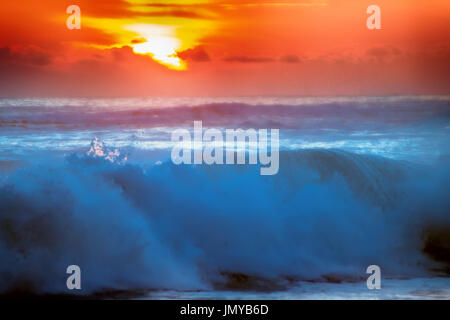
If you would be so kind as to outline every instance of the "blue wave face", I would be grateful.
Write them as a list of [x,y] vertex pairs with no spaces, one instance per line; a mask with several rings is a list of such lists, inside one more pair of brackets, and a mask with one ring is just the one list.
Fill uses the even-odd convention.
[[446,163],[432,167],[414,167],[405,163],[372,156],[364,156],[341,151],[304,150],[281,152],[280,173],[269,177],[260,176],[256,166],[176,166],[169,162],[144,169],[137,165],[119,165],[100,158],[71,155],[62,164],[27,166],[9,175],[0,190],[0,257],[1,292],[22,286],[40,292],[65,292],[65,274],[61,272],[70,264],[81,265],[83,272],[83,294],[108,288],[119,289],[153,288],[198,289],[211,288],[229,280],[226,275],[240,274],[274,280],[291,279],[326,281],[331,278],[343,280],[360,280],[369,264],[379,264],[387,277],[408,277],[428,275],[445,266],[431,259],[423,252],[429,232],[450,226],[450,200],[446,196],[450,181],[450,172]]

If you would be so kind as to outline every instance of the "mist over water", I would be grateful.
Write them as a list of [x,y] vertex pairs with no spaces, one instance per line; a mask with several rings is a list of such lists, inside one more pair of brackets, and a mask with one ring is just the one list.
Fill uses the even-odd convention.
[[[204,290],[225,287],[239,274],[262,280],[268,290],[277,288],[277,284],[301,280],[324,282],[335,281],[360,281],[366,277],[365,270],[368,265],[377,264],[382,268],[383,276],[401,279],[445,275],[448,270],[448,261],[436,252],[448,250],[448,236],[450,228],[450,169],[448,165],[450,122],[450,99],[446,97],[399,97],[393,98],[276,99],[272,98],[204,101],[200,99],[170,100],[133,100],[137,105],[129,105],[131,101],[59,100],[0,100],[0,293],[19,288],[37,292],[66,293],[66,267],[75,263],[82,268],[82,293],[86,294],[107,289],[151,289]],[[173,127],[192,128],[194,120],[202,120],[205,127],[232,128],[280,128],[281,148],[279,173],[273,176],[260,176],[258,165],[174,165],[170,160],[170,133]],[[88,152],[94,136],[105,142],[105,154]],[[106,160],[110,151],[116,156]]]

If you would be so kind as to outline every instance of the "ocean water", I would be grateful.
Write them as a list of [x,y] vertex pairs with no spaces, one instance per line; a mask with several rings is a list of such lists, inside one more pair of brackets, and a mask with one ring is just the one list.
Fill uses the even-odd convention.
[[[286,299],[381,298],[450,298],[450,166],[450,96],[445,96],[280,98],[275,97],[110,99],[0,99],[0,292],[20,291],[61,294],[67,293],[65,271],[68,265],[78,264],[82,271],[82,290],[76,293],[88,295],[104,292],[140,292],[143,298],[278,298]],[[193,123],[200,120],[205,128],[274,128],[280,131],[279,173],[272,176],[260,176],[258,165],[174,165],[171,160],[171,132],[178,128],[193,129]],[[374,293],[365,287],[366,267],[379,264],[382,274],[382,289]]]

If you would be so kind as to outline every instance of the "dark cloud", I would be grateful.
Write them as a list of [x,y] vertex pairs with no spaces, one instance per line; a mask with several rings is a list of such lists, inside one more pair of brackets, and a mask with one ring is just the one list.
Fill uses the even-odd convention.
[[273,62],[274,60],[275,59],[264,57],[257,57],[239,56],[230,56],[232,57],[225,58],[224,61],[229,62],[249,63],[262,63]]
[[370,58],[373,58],[379,61],[384,61],[390,59],[391,59],[402,54],[401,50],[393,46],[374,46],[376,47],[369,48],[366,52],[366,56]]
[[9,47],[0,47],[0,62],[2,62],[10,59],[11,55],[12,57],[11,51]]
[[280,58],[281,63],[282,62],[289,63],[299,63],[303,61],[296,55],[286,55]]
[[138,38],[134,39],[130,42],[133,44],[137,44],[146,42],[148,41],[144,38]]
[[179,57],[184,60],[188,60],[196,62],[203,62],[210,61],[210,57],[203,47],[199,46],[192,49],[189,49],[178,53]]
[[427,47],[425,48],[426,52],[422,55],[426,56],[430,56],[431,58],[438,59],[443,59],[449,61],[450,61],[450,45],[448,44],[440,44],[434,47]]
[[35,46],[30,46],[14,50],[9,47],[4,47],[0,48],[0,64],[14,64],[34,66],[45,66],[50,64],[53,59],[52,55],[39,48]]
[[117,48],[113,48],[103,52],[110,52],[113,57],[115,61],[123,61],[127,59],[128,57],[133,56],[133,51],[132,47],[128,46],[122,46],[124,47]]

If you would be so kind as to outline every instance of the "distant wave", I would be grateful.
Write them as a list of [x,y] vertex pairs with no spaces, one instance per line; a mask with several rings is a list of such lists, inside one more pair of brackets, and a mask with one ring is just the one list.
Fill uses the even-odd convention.
[[20,160],[39,157],[49,151],[64,154],[80,151],[93,136],[97,136],[113,147],[133,149],[135,155],[147,151],[163,151],[171,148],[170,138],[173,129],[182,127],[192,130],[194,121],[202,121],[204,128],[280,128],[280,149],[287,150],[318,148],[328,149],[337,148],[355,153],[380,155],[394,159],[401,159],[419,163],[430,163],[450,154],[449,138],[450,134],[450,96],[406,97],[354,97],[298,98],[259,97],[245,98],[180,98],[122,99],[0,99],[0,161]]
[[413,165],[380,157],[356,154],[337,150],[302,150],[281,152],[279,174],[271,177],[260,176],[257,166],[176,166],[169,162],[144,168],[136,164],[119,164],[100,157],[73,154],[58,162],[49,157],[45,165],[29,164],[11,173],[0,185],[0,293],[15,289],[55,293],[65,292],[66,267],[73,263],[82,268],[82,293],[86,294],[107,289],[206,289],[228,284],[239,274],[276,283],[281,279],[295,279],[316,281],[353,280],[365,277],[365,268],[372,264],[380,264],[384,276],[407,277],[428,275],[445,268],[445,261],[424,251],[431,243],[443,250],[450,225],[450,169],[447,162],[431,167]]
[[115,126],[132,128],[141,127],[166,127],[192,125],[193,120],[202,120],[205,126],[221,126],[298,129],[304,130],[335,129],[367,130],[380,128],[387,129],[409,124],[410,125],[430,124],[449,125],[450,113],[450,97],[443,97],[339,98],[239,98],[207,99],[201,98],[169,99],[117,99],[113,100],[77,99],[0,99],[0,128],[21,128],[59,130],[77,130],[85,128],[93,128],[98,129]]

